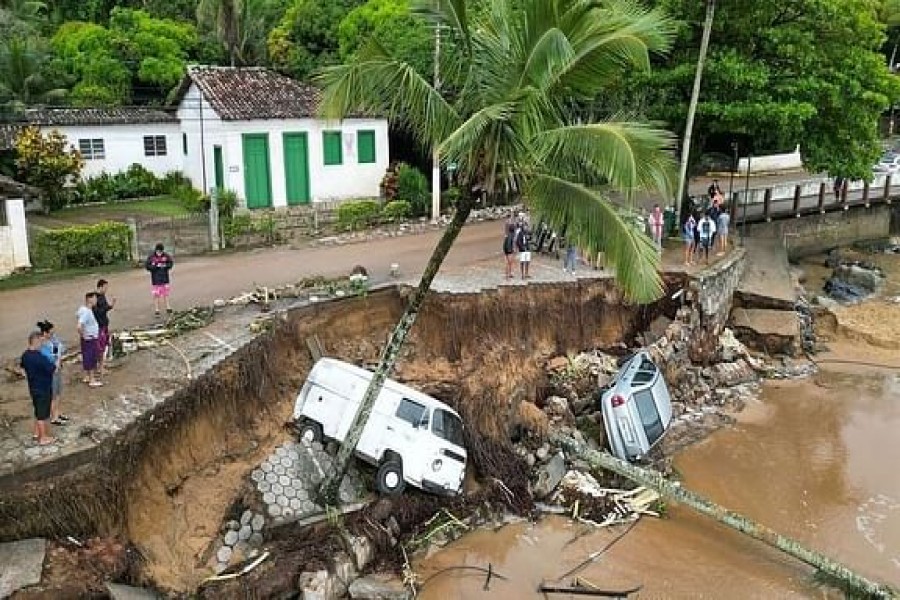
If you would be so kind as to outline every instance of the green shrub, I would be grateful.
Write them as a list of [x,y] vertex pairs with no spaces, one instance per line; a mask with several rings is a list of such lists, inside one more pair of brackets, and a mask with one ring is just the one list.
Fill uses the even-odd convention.
[[408,202],[411,206],[412,216],[424,216],[429,212],[430,193],[427,179],[419,170],[405,163],[401,163],[398,167],[397,172],[397,190],[396,199]]
[[47,268],[90,267],[112,264],[130,259],[131,241],[131,230],[125,223],[103,222],[94,225],[69,227],[62,229],[43,231],[34,237],[32,252],[33,263],[36,267]]
[[254,226],[254,230],[263,237],[266,243],[273,244],[277,241],[278,237],[277,232],[277,224],[273,214],[268,212],[261,215],[257,220]]
[[461,197],[461,191],[459,187],[453,186],[448,189],[442,195],[442,207],[454,209],[458,204]]
[[217,203],[219,215],[222,217],[227,218],[233,215],[235,210],[238,206],[238,197],[236,191],[227,189],[218,191]]
[[103,172],[99,175],[81,181],[75,186],[72,202],[77,203],[112,202],[127,199],[152,197],[170,193],[180,186],[191,185],[181,172],[171,172],[161,179],[138,163],[134,163],[127,170],[113,174]]
[[382,213],[382,217],[387,221],[393,222],[402,220],[408,218],[411,213],[411,207],[408,202],[400,200],[396,200],[387,203],[383,208]]
[[201,213],[209,210],[209,199],[198,190],[189,185],[182,185],[175,188],[169,192],[171,196],[189,212],[194,213]]
[[160,180],[161,194],[170,194],[179,187],[191,186],[192,184],[189,178],[184,175],[181,171],[168,171]]
[[345,202],[338,206],[338,223],[342,226],[352,229],[374,223],[379,215],[381,208],[379,202],[374,200],[360,200],[358,201]]
[[254,228],[253,222],[250,214],[244,213],[236,214],[225,220],[222,227],[226,245],[233,246],[234,242],[237,238],[252,232]]

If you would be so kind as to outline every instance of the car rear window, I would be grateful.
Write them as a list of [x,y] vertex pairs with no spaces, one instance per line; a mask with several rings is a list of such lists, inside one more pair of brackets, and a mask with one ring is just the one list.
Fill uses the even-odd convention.
[[432,430],[435,435],[451,443],[460,447],[464,447],[463,424],[458,416],[450,412],[443,409],[435,409]]
[[633,393],[633,397],[649,444],[652,445],[660,438],[664,431],[663,424],[653,396],[651,391],[647,390],[644,390]]

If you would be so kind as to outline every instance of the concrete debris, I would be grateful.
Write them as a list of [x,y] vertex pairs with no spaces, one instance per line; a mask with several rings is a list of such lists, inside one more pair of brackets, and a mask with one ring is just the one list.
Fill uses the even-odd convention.
[[158,600],[162,597],[154,591],[115,583],[106,583],[107,590],[112,600]]
[[375,555],[375,549],[370,539],[364,536],[357,536],[347,535],[345,538],[345,543],[354,561],[355,566],[358,571],[363,571],[373,562]]
[[533,490],[533,494],[536,499],[542,500],[551,494],[563,478],[566,472],[566,465],[565,458],[562,452],[558,452],[551,457],[546,463],[538,467],[536,479]]
[[40,583],[47,546],[46,540],[41,538],[35,538],[0,544],[0,598],[5,598],[22,589]]
[[408,590],[398,581],[375,576],[368,576],[356,580],[351,583],[348,590],[351,598],[354,600],[406,600],[409,596]]

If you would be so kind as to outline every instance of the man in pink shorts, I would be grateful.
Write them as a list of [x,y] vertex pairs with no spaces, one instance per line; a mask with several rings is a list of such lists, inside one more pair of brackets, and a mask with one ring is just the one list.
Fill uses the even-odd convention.
[[154,302],[155,315],[159,318],[160,312],[160,300],[163,299],[167,313],[172,313],[169,301],[170,289],[170,281],[169,272],[172,268],[174,263],[172,257],[165,252],[163,243],[157,243],[153,253],[148,257],[145,267],[151,273],[152,294]]

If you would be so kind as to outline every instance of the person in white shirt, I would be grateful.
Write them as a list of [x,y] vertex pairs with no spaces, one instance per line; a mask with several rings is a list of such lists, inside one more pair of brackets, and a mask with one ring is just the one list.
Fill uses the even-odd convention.
[[709,255],[716,229],[716,225],[708,211],[697,225],[699,236],[700,253],[704,256],[707,265],[709,262]]
[[90,292],[85,295],[85,304],[77,310],[77,330],[80,338],[82,361],[85,376],[83,381],[91,387],[99,387],[103,385],[98,374],[99,355],[100,351],[99,338],[99,325],[92,309],[96,305],[97,297],[96,292]]

